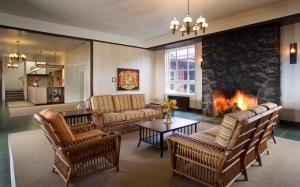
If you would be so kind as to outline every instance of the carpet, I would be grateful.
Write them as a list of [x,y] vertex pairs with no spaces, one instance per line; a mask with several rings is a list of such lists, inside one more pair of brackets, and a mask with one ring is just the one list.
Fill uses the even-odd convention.
[[[198,187],[202,185],[184,177],[171,175],[170,163],[165,150],[164,158],[160,158],[159,151],[144,143],[138,148],[136,148],[138,141],[138,132],[134,131],[126,134],[122,136],[122,140],[120,160],[120,171],[117,173],[115,169],[107,170],[94,176],[90,176],[74,182],[70,186],[82,187],[84,186],[119,187],[141,187]],[[64,182],[59,175],[51,172],[53,160],[53,151],[42,132],[39,128],[38,130],[9,134],[9,143],[13,165],[13,176],[15,176],[15,182],[17,187],[41,186],[50,187],[65,186]],[[300,182],[299,174],[300,170],[300,142],[290,140],[281,138],[277,138],[278,144],[270,143],[270,155],[263,156],[263,167],[251,166],[248,170],[249,181],[238,181],[233,183],[232,187],[264,187],[299,186]],[[198,125],[198,130],[204,130],[215,126],[206,123],[202,123]]]

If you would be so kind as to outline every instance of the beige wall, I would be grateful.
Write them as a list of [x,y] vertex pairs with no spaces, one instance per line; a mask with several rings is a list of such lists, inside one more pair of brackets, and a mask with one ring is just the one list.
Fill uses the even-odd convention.
[[[165,94],[166,87],[165,82],[166,78],[165,61],[165,52],[166,51],[162,50],[160,51],[156,51],[155,54],[155,85],[154,83],[155,89],[155,99],[157,102],[161,102],[165,99],[167,99],[167,94]],[[195,95],[190,95],[190,107],[193,108],[198,109],[202,109],[202,72],[201,68],[200,63],[199,61],[202,55],[202,43],[198,43],[195,45],[196,57],[196,81],[195,85],[196,85]]]
[[[154,97],[154,55],[152,51],[136,48],[117,45],[105,43],[98,42],[94,42],[94,47],[93,55],[94,53],[93,72],[93,87],[94,95],[115,94],[123,94],[140,93],[144,93],[146,96],[147,103],[148,102],[152,101]],[[140,89],[137,91],[117,91],[117,87],[116,83],[112,82],[112,78],[117,76],[117,68],[123,68],[140,69]]]
[[[299,56],[300,50],[300,23],[297,24],[289,25],[281,27],[281,85],[281,99],[283,110],[281,115],[281,119],[296,122],[300,122],[300,82],[299,84],[300,76],[300,60]],[[290,64],[289,53],[290,43],[294,43],[298,43],[298,53],[297,64]]]
[[[76,102],[83,101],[87,100],[90,96],[90,44],[91,43],[87,42],[69,51],[65,54],[65,63],[64,61],[65,68],[64,72],[65,86],[65,102],[69,103],[72,102]],[[80,83],[79,75],[81,72],[84,74],[83,79],[83,85],[82,87]],[[83,91],[81,90],[85,90],[83,94],[84,94],[84,98],[80,98],[80,91]],[[78,75],[78,76],[74,75],[77,71]]]

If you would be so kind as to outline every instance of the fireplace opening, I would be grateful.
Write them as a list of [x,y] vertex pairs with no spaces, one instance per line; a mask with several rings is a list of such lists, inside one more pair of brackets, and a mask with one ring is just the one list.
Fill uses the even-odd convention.
[[255,107],[258,103],[257,91],[251,91],[231,90],[223,90],[217,89],[213,91],[213,116],[216,117],[222,117],[226,114],[228,113],[232,113],[244,110],[246,110],[249,108]]

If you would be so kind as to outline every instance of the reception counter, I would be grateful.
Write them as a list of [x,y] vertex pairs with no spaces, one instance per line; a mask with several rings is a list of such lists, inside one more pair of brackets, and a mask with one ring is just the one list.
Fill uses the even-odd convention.
[[47,104],[47,87],[28,87],[28,96],[27,96],[29,101],[33,103],[34,104]]

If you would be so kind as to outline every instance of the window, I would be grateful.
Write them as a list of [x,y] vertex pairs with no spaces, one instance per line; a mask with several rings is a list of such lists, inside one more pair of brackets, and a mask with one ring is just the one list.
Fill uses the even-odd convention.
[[167,93],[184,94],[195,94],[195,46],[189,46],[187,47],[169,50],[166,54],[167,55],[166,66],[166,71],[167,79],[166,77],[167,82],[166,91]]

